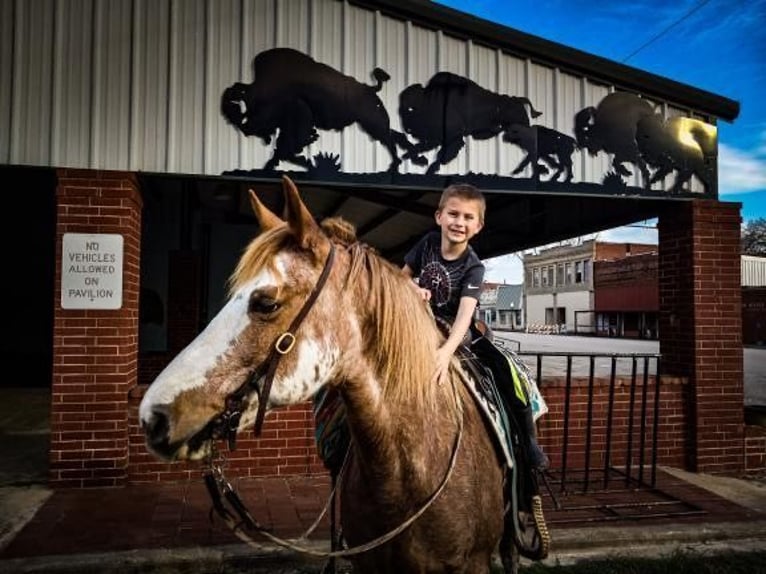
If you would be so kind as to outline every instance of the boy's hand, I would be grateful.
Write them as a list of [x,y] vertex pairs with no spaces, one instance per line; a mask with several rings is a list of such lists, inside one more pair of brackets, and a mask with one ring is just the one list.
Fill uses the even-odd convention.
[[414,282],[410,282],[415,291],[423,301],[429,302],[431,298],[431,294],[430,290],[421,287]]
[[441,347],[437,350],[436,357],[436,367],[430,384],[437,384],[441,385],[448,380],[449,367],[453,353],[443,347]]

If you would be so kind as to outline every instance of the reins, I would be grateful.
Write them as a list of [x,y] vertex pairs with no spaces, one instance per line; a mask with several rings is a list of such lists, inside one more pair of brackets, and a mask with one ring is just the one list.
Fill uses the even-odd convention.
[[[447,470],[440,484],[419,509],[397,527],[366,543],[348,549],[328,552],[310,549],[274,535],[256,521],[252,516],[230,483],[225,479],[221,466],[211,464],[204,474],[204,480],[213,502],[213,508],[238,538],[251,546],[258,547],[258,543],[246,532],[245,528],[259,534],[278,545],[311,556],[326,558],[340,558],[361,554],[377,547],[391,540],[405,530],[423,515],[444,490],[454,471],[463,433],[463,410],[454,376],[451,381],[454,398],[459,416],[457,430]],[[307,537],[319,521],[320,516],[301,538]],[[339,484],[348,459],[348,452],[337,481]],[[224,500],[228,503],[233,512],[225,507]],[[326,504],[322,514],[327,510],[328,504]],[[329,496],[331,501],[334,493]]]

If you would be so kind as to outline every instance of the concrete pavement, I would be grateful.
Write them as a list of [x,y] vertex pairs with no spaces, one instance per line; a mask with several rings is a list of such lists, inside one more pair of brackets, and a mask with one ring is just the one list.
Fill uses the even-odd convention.
[[[563,352],[608,354],[615,353],[642,353],[655,354],[659,353],[659,341],[567,335],[555,335],[497,331],[496,336],[510,342],[510,348],[514,350],[519,346],[522,353],[539,353]],[[743,348],[744,390],[744,405],[749,406],[761,405],[766,407],[766,347],[751,347]],[[543,364],[543,375],[565,374],[566,364],[565,358],[547,357]],[[587,375],[589,366],[585,358],[573,360],[573,372],[581,377]],[[610,363],[606,360],[598,360],[596,366],[596,373],[600,376],[609,376]],[[618,374],[626,375],[630,373],[631,363],[629,359],[618,360]],[[531,368],[534,357],[524,357]],[[642,362],[639,361],[638,368],[641,373]]]

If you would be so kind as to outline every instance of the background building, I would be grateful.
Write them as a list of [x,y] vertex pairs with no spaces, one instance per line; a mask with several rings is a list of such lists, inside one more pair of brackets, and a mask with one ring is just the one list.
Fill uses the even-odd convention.
[[611,260],[597,260],[594,265],[594,300],[595,334],[606,336],[656,339],[658,335],[658,260],[655,245],[655,250],[647,253],[642,252]]
[[742,259],[742,310],[743,332],[743,344],[756,345],[766,345],[766,257],[749,256],[745,255]]
[[656,252],[657,246],[647,244],[599,242],[595,240],[587,240],[578,245],[564,245],[545,249],[534,255],[525,255],[524,260],[526,328],[530,331],[595,333],[598,327],[595,315],[594,285],[593,270],[595,261],[608,261],[634,254]]
[[507,284],[485,283],[480,298],[479,317],[494,329],[503,330],[523,330],[525,325],[524,317],[523,300],[524,284]]

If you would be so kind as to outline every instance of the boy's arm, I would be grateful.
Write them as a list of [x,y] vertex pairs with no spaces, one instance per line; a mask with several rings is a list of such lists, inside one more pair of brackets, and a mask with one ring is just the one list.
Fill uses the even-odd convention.
[[451,327],[449,336],[437,352],[437,368],[434,377],[439,384],[443,383],[446,379],[451,359],[453,355],[464,338],[471,324],[478,301],[474,298],[469,296],[465,296],[460,299],[458,311],[455,319]]

